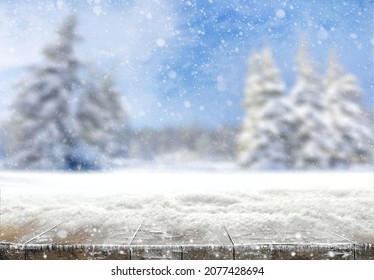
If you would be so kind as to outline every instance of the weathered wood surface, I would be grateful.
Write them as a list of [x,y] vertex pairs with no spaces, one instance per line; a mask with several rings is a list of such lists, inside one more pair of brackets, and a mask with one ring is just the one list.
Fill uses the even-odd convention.
[[[62,260],[67,259],[91,260],[95,259],[100,260],[130,260],[130,250],[128,246],[132,238],[136,231],[136,224],[130,224],[122,228],[115,228],[91,225],[86,227],[77,227],[73,224],[64,222],[45,232],[29,243],[25,244],[26,258],[32,260],[55,259]],[[113,245],[102,245],[104,244],[115,244]]]
[[267,259],[290,260],[294,259],[305,260],[344,259],[354,259],[354,244],[349,240],[332,233],[323,233],[311,231],[287,232],[282,232],[278,233],[272,232],[250,232],[245,234],[231,230],[230,235],[235,246],[235,259],[250,260]]
[[190,260],[207,259],[231,259],[233,254],[232,244],[223,227],[215,232],[205,232],[193,230],[182,232],[165,227],[167,226],[151,223],[144,223],[139,229],[131,245],[132,249],[131,250],[132,259],[172,259],[177,260],[186,259]]
[[147,221],[140,223],[127,225],[121,229],[106,227],[90,226],[76,228],[74,224],[58,222],[55,226],[41,224],[32,219],[26,220],[20,224],[20,229],[2,229],[2,237],[0,243],[0,260],[91,260],[136,260],[153,259],[196,260],[223,259],[253,260],[270,259],[282,259],[286,260],[303,259],[310,260],[327,259],[350,260],[354,259],[367,260],[374,260],[374,245],[361,243],[353,241],[334,233],[323,233],[311,231],[287,232],[248,232],[244,234],[234,229],[218,228],[213,232],[192,230],[184,231],[177,231],[172,227]]
[[254,244],[333,244],[350,243],[354,243],[349,240],[334,233],[310,231],[302,230],[295,232],[281,232],[273,231],[251,232],[249,231],[245,233],[239,232],[234,229],[227,229],[235,245]]
[[[346,260],[374,260],[374,244],[364,244],[344,245],[340,244],[330,245],[326,244],[308,245],[302,244],[282,245],[276,244],[246,245],[242,245],[230,247],[204,245],[206,246],[180,246],[160,245],[152,246],[148,245],[126,246],[111,245],[103,246],[99,245],[95,246],[89,245],[29,245],[25,247],[18,245],[11,246],[0,243],[0,260],[110,260],[122,260],[171,259],[198,260],[217,259],[260,260],[264,259],[283,260],[325,260],[329,259]],[[230,255],[228,252],[235,252]]]
[[236,246],[235,259],[240,260],[326,260],[330,259],[335,260],[354,260],[354,252],[353,245],[349,244],[335,244],[337,245],[319,244],[315,245],[295,244],[285,245],[287,244],[270,244],[266,245],[263,244],[259,245],[244,245]]
[[25,258],[25,252],[22,247],[22,246],[17,245],[8,243],[0,243],[0,260],[24,260]]
[[79,245],[75,246],[57,245],[37,246],[39,245],[30,245],[26,247],[25,252],[26,252],[25,257],[26,260],[89,260],[129,260],[130,258],[129,250],[128,246],[105,246]]
[[128,245],[136,230],[136,224],[129,224],[125,227],[116,227],[92,225],[83,227],[74,225],[67,222],[62,222],[53,227],[51,227],[45,231],[41,235],[37,235],[35,239],[31,239],[26,243],[39,244],[51,244],[64,245],[87,244],[109,244]]
[[47,228],[41,225],[38,218],[33,217],[24,217],[24,219],[20,221],[17,221],[17,226],[13,226],[11,222],[5,223],[2,216],[2,221],[0,240],[2,242],[17,243],[21,244],[43,232]]
[[355,247],[355,259],[360,260],[374,260],[374,244],[356,244]]
[[183,255],[182,255],[184,260],[228,260],[233,259],[233,255],[234,249],[232,246],[226,245],[222,246],[216,245],[210,245],[206,246],[184,246],[183,249]]

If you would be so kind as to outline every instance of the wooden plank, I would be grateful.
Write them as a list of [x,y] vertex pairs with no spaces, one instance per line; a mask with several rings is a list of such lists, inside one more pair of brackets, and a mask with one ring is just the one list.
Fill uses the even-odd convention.
[[25,258],[25,253],[21,246],[19,245],[8,243],[0,243],[0,260],[24,260]]
[[232,251],[232,245],[223,227],[215,232],[207,232],[192,230],[179,231],[163,225],[146,221],[142,226],[131,245],[132,255],[132,259],[218,259],[231,259],[233,254]]
[[27,250],[26,259],[31,260],[130,260],[130,252],[128,246],[105,246],[99,245],[95,246],[91,245],[79,245],[73,246],[61,245],[63,246],[55,245],[28,245]]
[[238,232],[234,230],[229,230],[230,234],[235,245],[254,244],[320,244],[349,243],[353,243],[348,240],[333,233],[324,232],[308,231],[286,232],[287,231],[279,232],[264,231],[260,232],[250,232],[244,233]]
[[310,231],[288,232],[251,232],[244,234],[233,231],[229,233],[231,234],[235,247],[235,259],[277,259],[281,260],[298,259],[308,259],[312,260],[329,259],[354,259],[354,244],[332,233],[325,233]]
[[73,222],[66,222],[41,235],[30,243],[37,244],[74,245],[78,244],[115,245],[128,245],[136,230],[137,223],[129,222],[129,224],[120,226],[107,226],[92,224],[83,226],[77,225]]
[[4,217],[0,229],[0,242],[22,243],[42,232],[41,225],[39,219],[35,217],[24,217],[24,219],[15,223],[12,221],[7,221]]
[[241,245],[235,246],[235,259],[240,260],[329,260],[327,259],[336,260],[354,260],[354,252],[352,244],[340,244],[336,245],[320,244],[315,244],[307,245],[303,244],[299,245],[295,244],[270,244],[266,245],[262,244],[258,245],[255,244],[251,245]]
[[147,222],[147,223],[143,221],[142,225],[138,229],[137,234],[133,238],[130,244],[131,256],[131,260],[154,260],[158,259],[177,260],[181,260],[181,249],[180,244],[178,245],[176,241],[180,236],[168,232],[161,226]]
[[183,252],[183,256],[182,254],[184,260],[229,260],[233,259],[233,247],[229,245],[225,246],[214,245],[212,246],[202,246],[196,245],[194,246],[183,246],[182,248]]
[[45,235],[51,232],[51,231],[59,226],[65,222],[65,221],[61,222],[60,223],[53,226],[40,233],[33,237],[29,239],[24,242],[23,242],[22,246],[25,246],[33,241],[38,239],[39,240],[41,236]]
[[92,259],[121,260],[126,260],[130,259],[130,250],[128,245],[136,229],[135,223],[123,226],[121,228],[115,227],[90,225],[83,227],[72,222],[67,222],[61,224],[46,231],[31,240],[33,242],[28,242],[25,246],[27,253],[27,259],[44,260],[42,259],[65,260],[73,259],[88,260]]
[[182,259],[181,246],[175,245],[177,246],[169,245],[154,245],[156,246],[148,245],[142,245],[138,246],[134,245],[136,246],[130,246],[131,258],[133,260],[180,260]]
[[359,244],[355,245],[355,259],[358,260],[374,260],[374,244]]

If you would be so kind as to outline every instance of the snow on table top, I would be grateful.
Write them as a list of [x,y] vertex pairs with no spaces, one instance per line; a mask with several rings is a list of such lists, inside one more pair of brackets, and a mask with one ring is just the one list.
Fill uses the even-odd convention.
[[[130,239],[137,227],[143,220],[150,221],[166,235],[180,235],[197,230],[203,238],[214,240],[212,233],[222,231],[222,227],[226,227],[238,235],[260,232],[273,232],[275,240],[277,233],[288,232],[333,232],[351,239],[374,239],[374,205],[373,174],[368,172],[295,172],[252,173],[233,169],[199,170],[130,168],[110,172],[77,174],[73,173],[46,173],[0,172],[0,185],[2,197],[1,210],[1,223],[20,228],[32,223],[35,234],[64,221],[56,235],[62,237],[73,232],[79,233],[80,242],[88,241],[100,243],[122,244]],[[69,236],[70,240],[75,240],[76,236]]]

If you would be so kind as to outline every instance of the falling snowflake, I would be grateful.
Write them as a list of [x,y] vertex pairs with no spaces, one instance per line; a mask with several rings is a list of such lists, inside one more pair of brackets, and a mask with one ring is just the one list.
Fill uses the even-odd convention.
[[102,10],[101,6],[97,5],[96,4],[93,8],[93,10],[94,14],[98,15],[102,14]]
[[187,110],[188,109],[191,107],[191,102],[189,101],[184,101],[184,106]]
[[279,18],[284,18],[286,13],[285,12],[283,9],[280,9],[276,11],[276,16]]
[[164,47],[166,43],[165,44],[165,40],[161,39],[158,39],[155,41],[158,47]]

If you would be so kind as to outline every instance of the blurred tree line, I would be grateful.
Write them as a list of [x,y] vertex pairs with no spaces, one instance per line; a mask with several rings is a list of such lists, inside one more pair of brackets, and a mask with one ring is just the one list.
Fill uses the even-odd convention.
[[332,51],[327,64],[326,72],[322,78],[316,70],[316,63],[309,58],[306,41],[302,41],[297,59],[296,81],[292,88],[287,89],[279,71],[274,62],[270,48],[266,48],[251,55],[249,61],[249,69],[246,81],[243,106],[246,112],[238,138],[237,145],[237,156],[239,164],[243,167],[254,169],[320,169],[345,168],[355,165],[371,164],[373,159],[373,139],[372,122],[373,114],[364,109],[359,99],[363,94],[357,78],[352,74],[345,72],[338,60],[336,52]]
[[114,72],[103,72],[80,61],[75,53],[75,45],[82,39],[76,34],[77,18],[73,15],[66,19],[58,31],[58,39],[43,50],[44,62],[29,69],[29,75],[18,84],[9,119],[4,124],[0,136],[0,154],[5,168],[40,170],[92,170],[110,167],[113,163],[124,159],[167,160],[178,162],[189,160],[218,160],[237,161],[241,167],[255,169],[321,169],[346,167],[372,163],[373,141],[371,126],[373,115],[362,107],[359,99],[362,93],[358,80],[354,75],[346,73],[338,62],[336,54],[330,56],[326,73],[322,79],[315,70],[315,64],[308,56],[306,45],[302,43],[297,59],[298,64],[296,84],[288,91],[274,62],[270,48],[251,54],[249,61],[249,69],[245,85],[243,104],[245,112],[241,128],[233,126],[223,126],[216,129],[209,129],[195,124],[180,127],[148,128],[135,129],[130,127],[128,114],[120,93],[115,84]]
[[128,148],[128,155],[130,158],[149,159],[161,159],[174,161],[176,162],[186,160],[216,160],[231,161],[235,159],[235,141],[239,128],[232,126],[222,126],[216,129],[210,129],[204,128],[198,125],[190,125],[178,127],[166,127],[158,129],[150,128],[144,128],[137,130],[129,130],[126,135],[126,145]]

